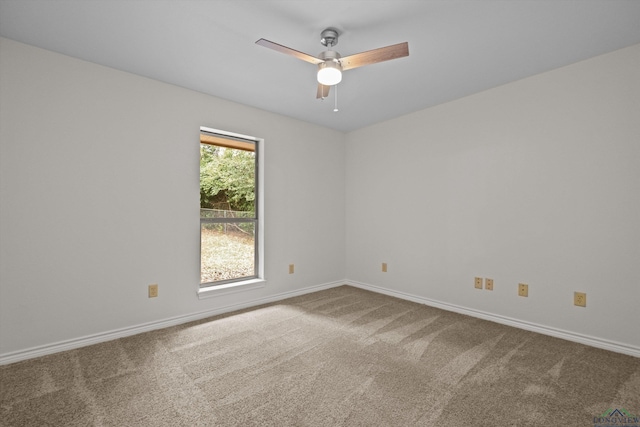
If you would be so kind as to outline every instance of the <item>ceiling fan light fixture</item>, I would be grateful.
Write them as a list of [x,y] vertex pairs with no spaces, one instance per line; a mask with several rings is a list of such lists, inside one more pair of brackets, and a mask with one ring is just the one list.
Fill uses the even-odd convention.
[[319,64],[318,68],[317,79],[320,84],[327,86],[332,86],[337,84],[341,82],[342,78],[342,72],[340,63],[334,60],[328,60]]

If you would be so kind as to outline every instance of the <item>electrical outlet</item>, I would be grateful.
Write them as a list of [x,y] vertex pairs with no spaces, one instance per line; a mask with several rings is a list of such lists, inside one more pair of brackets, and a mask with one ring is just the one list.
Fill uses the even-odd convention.
[[586,307],[586,293],[578,292],[574,292],[574,304],[575,306]]
[[289,264],[289,274],[294,274],[294,264]]
[[485,289],[488,290],[493,290],[493,287],[494,283],[493,279],[487,278],[485,280]]
[[387,272],[387,263],[382,263],[382,272]]
[[528,297],[528,285],[526,284],[520,283],[518,286],[518,295],[524,297]]
[[149,298],[153,298],[158,296],[158,285],[156,284],[152,284],[148,286],[148,296]]
[[478,289],[482,289],[483,287],[483,279],[479,277],[475,277],[474,284],[475,288]]

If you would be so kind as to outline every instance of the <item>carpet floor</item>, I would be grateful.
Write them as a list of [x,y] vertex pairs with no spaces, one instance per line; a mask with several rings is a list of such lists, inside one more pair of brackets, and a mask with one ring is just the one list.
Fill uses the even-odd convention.
[[628,415],[640,413],[640,359],[590,347],[350,287],[343,286],[224,315],[0,367],[0,426],[457,426],[594,426],[594,419],[617,409]]

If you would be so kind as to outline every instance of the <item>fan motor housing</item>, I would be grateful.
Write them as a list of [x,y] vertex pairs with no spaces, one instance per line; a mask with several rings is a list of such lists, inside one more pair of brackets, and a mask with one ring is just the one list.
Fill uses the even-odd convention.
[[335,51],[328,50],[323,52],[319,53],[319,58],[325,61],[330,61],[332,60],[336,62],[339,62],[340,57],[341,57],[339,53]]

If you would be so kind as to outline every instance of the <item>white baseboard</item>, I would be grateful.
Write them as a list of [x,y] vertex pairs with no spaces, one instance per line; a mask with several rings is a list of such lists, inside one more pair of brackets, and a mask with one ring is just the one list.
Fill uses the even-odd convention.
[[546,326],[481,311],[418,296],[381,287],[349,280],[345,280],[345,284],[355,287],[367,290],[434,307],[510,326],[538,333],[579,343],[586,345],[632,356],[640,358],[640,348],[635,346],[576,333]]
[[59,342],[3,354],[0,355],[0,365],[4,365],[86,346],[164,328],[169,327],[226,313],[286,299],[339,286],[346,285],[344,280],[307,287],[266,297],[258,298],[214,309],[137,325]]
[[99,343],[194,321],[234,311],[274,302],[343,285],[347,285],[442,309],[550,336],[640,358],[640,348],[626,344],[611,341],[536,324],[443,302],[406,293],[381,287],[349,280],[344,280],[306,287],[298,290],[281,293],[266,297],[254,299],[210,310],[184,315],[96,334],[8,353],[0,355],[0,365],[4,365]]

